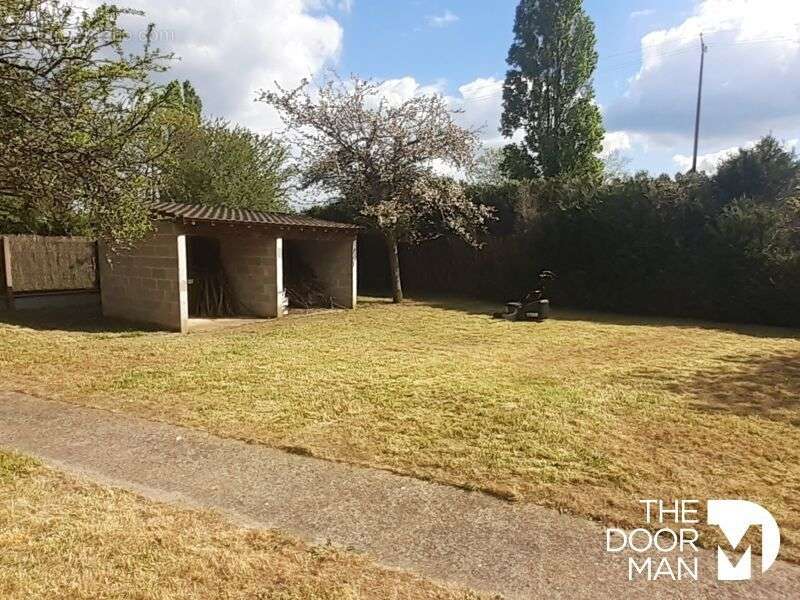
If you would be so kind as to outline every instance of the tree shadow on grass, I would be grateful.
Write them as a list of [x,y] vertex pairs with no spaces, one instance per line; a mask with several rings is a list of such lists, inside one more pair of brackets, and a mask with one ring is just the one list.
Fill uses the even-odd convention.
[[692,408],[713,415],[728,414],[759,417],[800,426],[800,351],[784,351],[760,355],[723,357],[717,367],[700,370],[680,381],[668,384],[670,391],[689,396],[692,400]]
[[501,311],[504,307],[503,303],[494,303],[482,300],[444,296],[424,296],[422,297],[413,297],[409,301],[439,309],[450,311],[462,312],[469,315],[492,317],[493,312]]
[[492,317],[493,312],[502,310],[504,305],[500,303],[495,303],[488,301],[461,297],[430,295],[419,296],[415,295],[406,296],[402,304],[393,304],[390,296],[359,296],[358,306],[395,306],[399,308],[406,306],[422,306],[449,311],[461,312],[470,315]]
[[562,308],[554,310],[554,318],[564,321],[584,321],[614,325],[627,326],[658,326],[720,331],[759,338],[792,339],[800,339],[800,329],[786,327],[741,323],[730,323],[689,318],[649,315],[641,315],[601,312],[579,309]]
[[8,311],[0,311],[0,324],[42,331],[56,331],[94,333],[126,333],[135,334],[155,331],[154,328],[121,320],[107,318],[103,316],[99,308],[89,307],[78,308],[39,309]]
[[[670,317],[601,312],[589,310],[568,308],[551,304],[551,319],[564,322],[574,321],[636,327],[671,327],[729,332],[757,338],[800,339],[800,329],[762,325],[718,322],[678,317]],[[435,308],[452,311],[459,311],[469,315],[491,317],[494,312],[502,311],[506,305],[502,302],[446,296],[424,295],[411,297],[408,302],[415,302]]]

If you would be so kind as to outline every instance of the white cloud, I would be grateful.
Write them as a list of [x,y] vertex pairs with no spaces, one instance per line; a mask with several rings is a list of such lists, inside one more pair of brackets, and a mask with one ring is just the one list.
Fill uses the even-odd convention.
[[354,3],[354,0],[339,0],[336,5],[337,9],[347,13],[353,12],[352,11]]
[[[212,115],[224,117],[260,131],[270,131],[280,126],[278,116],[264,105],[253,101],[259,89],[273,88],[275,80],[284,86],[296,85],[301,78],[312,76],[337,60],[342,47],[343,30],[339,23],[324,11],[328,9],[346,10],[352,7],[352,0],[235,0],[223,6],[213,0],[126,0],[123,5],[145,11],[145,18],[128,18],[123,22],[131,34],[132,43],[138,40],[149,21],[156,24],[156,45],[165,51],[172,51],[180,58],[163,77],[170,79],[190,79],[202,97],[205,111]],[[78,5],[99,4],[99,0],[75,0]]]
[[432,27],[442,28],[451,25],[459,20],[458,16],[449,10],[445,10],[442,14],[430,15],[426,17],[427,24]]
[[653,15],[656,11],[653,9],[646,9],[634,11],[629,15],[630,19],[638,19],[647,17]]
[[[710,174],[715,173],[722,162],[738,153],[740,149],[752,149],[759,142],[756,140],[751,140],[743,144],[723,149],[716,152],[698,155],[698,163],[697,167],[698,171],[705,171]],[[673,158],[673,162],[683,171],[687,171],[691,168],[692,162],[692,156],[677,154]],[[786,150],[796,149],[800,140],[796,139],[792,139],[781,143]]]
[[646,138],[648,143],[664,148],[691,148],[696,98],[699,55],[699,33],[704,32],[709,49],[706,65],[700,147],[733,147],[773,131],[778,135],[796,134],[800,111],[800,5],[797,0],[700,0],[692,14],[676,27],[652,32],[642,38],[643,63],[622,98],[605,108],[606,126],[611,130],[623,130]]
[[382,82],[380,89],[381,96],[392,105],[398,105],[411,98],[422,95],[433,95],[431,94],[443,95],[444,83],[438,82],[428,85],[420,85],[413,77],[407,76],[401,78],[386,80]]
[[[738,145],[715,152],[702,155],[698,155],[698,162],[697,169],[712,174],[716,172],[720,164],[725,160],[736,154],[739,150]],[[678,166],[681,171],[690,171],[692,164],[692,156],[677,154],[673,158],[673,162]],[[744,146],[752,147],[755,142],[749,142]]]
[[[355,3],[355,0],[303,0],[308,10],[323,11],[331,9],[347,13],[351,12]],[[241,0],[233,0],[234,4]]]
[[457,116],[457,120],[461,125],[473,129],[478,129],[483,143],[490,145],[500,145],[508,142],[499,132],[502,104],[503,80],[491,77],[487,78],[478,78],[458,88],[459,96],[450,97],[451,106],[464,111]]
[[603,149],[599,156],[603,157],[607,157],[613,153],[619,151],[624,151],[632,149],[632,142],[631,135],[624,131],[606,132],[603,142]]
[[497,145],[506,142],[499,133],[500,117],[502,110],[502,97],[503,81],[495,78],[478,78],[459,87],[457,95],[446,95],[446,82],[442,80],[427,84],[421,84],[413,77],[407,76],[402,78],[387,80],[382,83],[381,94],[391,103],[398,104],[415,96],[437,94],[443,96],[453,111],[459,111],[454,118],[462,126],[479,131],[482,142],[488,145]]

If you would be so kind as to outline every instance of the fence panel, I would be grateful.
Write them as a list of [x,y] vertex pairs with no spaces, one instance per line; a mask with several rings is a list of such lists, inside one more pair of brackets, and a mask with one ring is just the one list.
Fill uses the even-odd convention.
[[23,235],[8,235],[6,247],[9,249],[11,273],[14,293],[71,290],[88,290],[97,288],[97,262],[96,243],[88,238]]

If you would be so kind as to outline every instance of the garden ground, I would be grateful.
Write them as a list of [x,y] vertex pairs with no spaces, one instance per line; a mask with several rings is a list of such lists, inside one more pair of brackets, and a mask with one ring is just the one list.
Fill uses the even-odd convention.
[[474,595],[438,586],[410,574],[383,569],[356,554],[323,547],[311,547],[272,532],[247,530],[225,523],[220,517],[209,512],[180,509],[148,500],[124,491],[102,487],[47,468],[23,456],[0,451],[0,589],[0,597],[8,599],[50,598],[97,599],[118,598],[156,599],[227,598],[269,598],[279,600],[316,600],[371,598],[473,599]]
[[556,507],[610,523],[640,526],[640,498],[746,498],[769,508],[783,529],[782,558],[800,562],[800,333],[793,330],[566,312],[543,324],[495,322],[486,315],[495,307],[470,302],[440,300],[394,305],[370,299],[353,312],[322,314],[186,336],[110,328],[108,324],[20,321],[0,325],[0,387],[204,429],[214,433],[335,460],[371,466],[488,492],[505,498]]

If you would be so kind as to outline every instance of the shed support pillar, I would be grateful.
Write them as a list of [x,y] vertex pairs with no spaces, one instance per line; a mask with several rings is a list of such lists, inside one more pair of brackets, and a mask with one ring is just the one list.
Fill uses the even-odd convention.
[[180,329],[180,333],[188,333],[189,328],[188,325],[189,314],[188,303],[188,279],[187,248],[186,235],[177,235],[177,242],[178,278],[178,286],[179,302],[178,302]]
[[7,236],[2,236],[2,265],[4,276],[6,302],[8,311],[14,310],[15,306],[13,287],[12,270],[12,262],[10,241]]
[[276,288],[276,309],[275,313],[277,319],[284,316],[284,310],[286,294],[284,286],[283,261],[283,238],[278,237],[275,241],[275,258]]
[[352,242],[352,246],[351,273],[351,299],[348,308],[355,308],[357,304],[357,295],[358,291],[357,286],[358,273],[357,264],[357,241],[355,238]]

